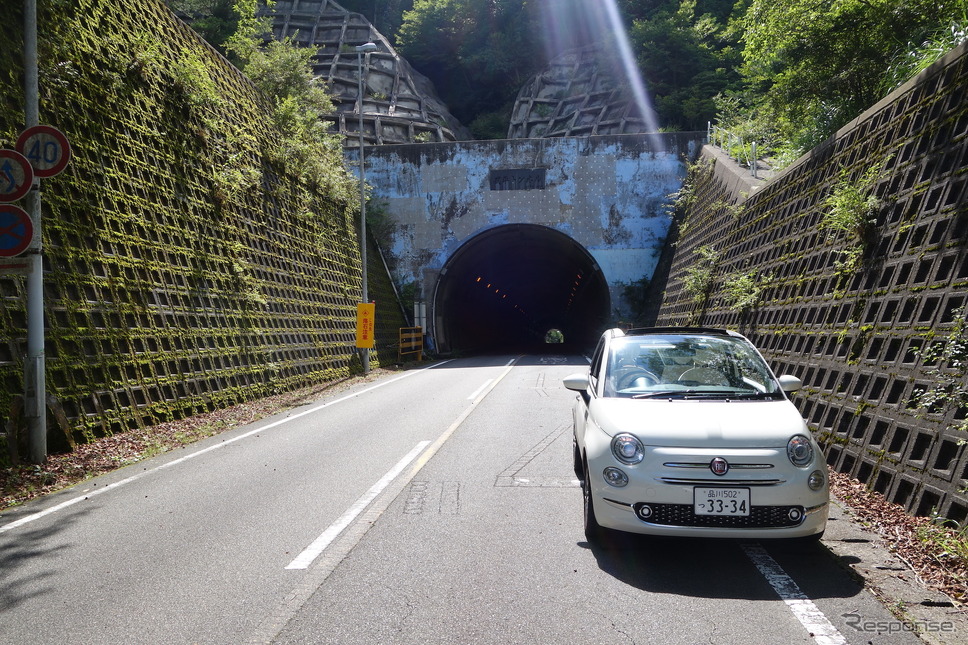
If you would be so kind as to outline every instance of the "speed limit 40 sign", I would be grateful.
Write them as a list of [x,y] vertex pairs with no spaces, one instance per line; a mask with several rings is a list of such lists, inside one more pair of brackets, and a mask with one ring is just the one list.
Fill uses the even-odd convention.
[[16,150],[30,162],[36,177],[44,178],[51,177],[61,172],[67,165],[70,159],[71,151],[67,138],[62,132],[50,126],[38,125],[25,129],[18,139],[16,145]]

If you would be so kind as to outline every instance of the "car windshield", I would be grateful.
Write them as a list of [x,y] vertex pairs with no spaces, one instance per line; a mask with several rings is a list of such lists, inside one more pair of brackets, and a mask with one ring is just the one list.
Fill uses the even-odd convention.
[[753,347],[741,338],[694,334],[657,334],[616,338],[610,344],[605,385],[605,396],[644,398],[663,398],[667,397],[777,399],[784,397],[781,389],[768,367]]

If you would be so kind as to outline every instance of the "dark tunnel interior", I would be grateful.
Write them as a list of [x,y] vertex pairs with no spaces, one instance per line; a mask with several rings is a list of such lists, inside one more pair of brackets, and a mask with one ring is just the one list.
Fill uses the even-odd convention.
[[555,328],[561,332],[566,347],[557,346],[559,351],[582,350],[595,343],[609,317],[610,299],[607,284],[598,265],[585,249],[561,232],[539,225],[514,224],[497,227],[481,234],[464,244],[446,264],[438,281],[434,299],[435,334],[439,352],[448,353],[474,353],[516,351],[538,352],[553,347],[546,343],[546,334]]

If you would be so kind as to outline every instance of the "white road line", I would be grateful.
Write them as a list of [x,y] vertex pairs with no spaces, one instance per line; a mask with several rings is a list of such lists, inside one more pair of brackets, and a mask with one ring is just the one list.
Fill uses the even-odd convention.
[[85,495],[73,498],[44,510],[25,517],[0,527],[0,534],[64,509],[77,503],[119,487],[136,480],[143,475],[137,475],[132,477],[119,481],[99,489],[85,493]]
[[493,381],[493,379],[488,379],[476,390],[472,394],[467,397],[467,400],[473,401],[477,398],[479,394],[487,388]]
[[345,559],[366,533],[380,518],[393,501],[450,438],[496,385],[512,370],[513,360],[494,383],[466,408],[462,414],[420,455],[403,475],[391,483],[386,495],[377,498],[357,522],[351,524],[346,530],[307,570],[292,592],[264,619],[246,642],[250,645],[270,645],[341,562]]
[[744,544],[742,548],[751,561],[772,586],[778,595],[791,610],[794,615],[819,645],[848,645],[847,639],[840,633],[820,610],[800,589],[796,583],[759,544]]
[[300,412],[291,414],[285,418],[234,437],[163,464],[151,469],[96,490],[86,491],[83,495],[73,498],[44,510],[24,517],[0,527],[0,534],[17,528],[23,525],[59,511],[95,496],[131,483],[144,477],[218,449],[223,448],[236,442],[318,411],[361,395],[411,376],[425,370],[432,369],[451,361],[447,360],[430,366],[409,372],[395,378],[379,382],[370,387]]
[[331,525],[298,556],[284,568],[288,570],[301,569],[307,569],[312,563],[347,526],[405,469],[431,442],[427,440],[419,443],[372,487],[363,495],[339,518]]

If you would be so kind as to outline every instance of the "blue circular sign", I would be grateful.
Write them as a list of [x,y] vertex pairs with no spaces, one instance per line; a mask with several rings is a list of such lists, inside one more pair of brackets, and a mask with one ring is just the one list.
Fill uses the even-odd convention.
[[0,149],[0,202],[11,202],[19,200],[30,191],[34,176],[32,167],[24,156],[13,150]]
[[0,206],[0,257],[14,257],[24,252],[31,244],[33,237],[33,224],[28,214],[22,209],[16,206],[5,204]]

